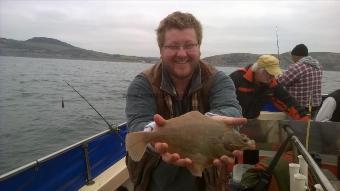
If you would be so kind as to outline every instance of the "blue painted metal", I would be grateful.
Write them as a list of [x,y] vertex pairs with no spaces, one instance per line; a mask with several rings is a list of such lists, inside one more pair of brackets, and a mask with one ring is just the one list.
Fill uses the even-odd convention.
[[86,167],[84,155],[82,147],[84,143],[88,144],[91,175],[95,177],[111,166],[125,156],[126,154],[124,142],[127,131],[126,123],[119,126],[120,131],[118,133],[108,130],[96,135],[50,155],[44,158],[40,159],[25,166],[0,176],[0,190],[5,191],[34,191],[57,190],[77,190],[87,183],[86,174]]
[[276,108],[272,102],[270,101],[271,102],[266,102],[266,103],[262,105],[262,109],[260,110],[264,111],[275,112],[280,112],[280,110]]

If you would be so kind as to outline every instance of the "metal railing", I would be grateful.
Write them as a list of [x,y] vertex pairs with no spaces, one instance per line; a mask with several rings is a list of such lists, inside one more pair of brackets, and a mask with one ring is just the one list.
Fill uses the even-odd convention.
[[[307,163],[314,179],[319,183],[325,191],[336,191],[332,184],[330,182],[319,167],[300,141],[297,136],[293,135],[291,138],[291,141],[296,148],[303,157]],[[290,127],[289,125],[285,125],[284,127],[283,125],[284,130],[289,134],[293,132]]]

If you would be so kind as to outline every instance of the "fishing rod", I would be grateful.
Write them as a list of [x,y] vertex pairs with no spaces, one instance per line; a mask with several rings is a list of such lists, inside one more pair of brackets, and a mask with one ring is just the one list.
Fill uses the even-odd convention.
[[[114,128],[112,127],[113,125],[108,122],[94,107],[84,96],[79,93],[79,91],[78,91],[71,85],[65,80],[63,81],[69,86],[77,93],[78,93],[79,97],[80,95],[82,99],[83,98],[91,107],[91,108],[95,110],[98,115],[102,118],[109,127],[109,129],[114,131],[119,132],[119,128],[118,127]],[[64,105],[63,99],[62,98],[62,108]]]
[[279,46],[278,32],[278,28],[276,25],[276,39],[277,51],[277,55],[279,62],[280,65],[280,59]]

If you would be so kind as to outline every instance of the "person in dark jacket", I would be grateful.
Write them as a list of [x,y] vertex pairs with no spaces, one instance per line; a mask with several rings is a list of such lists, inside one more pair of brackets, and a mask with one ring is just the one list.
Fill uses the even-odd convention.
[[[242,124],[246,122],[246,118],[236,118],[241,116],[241,108],[236,98],[235,89],[232,80],[222,72],[217,70],[208,64],[200,60],[200,48],[202,41],[202,30],[200,22],[190,13],[174,12],[161,21],[157,31],[157,37],[161,58],[161,62],[153,65],[148,69],[137,75],[128,88],[126,104],[126,114],[129,131],[156,131],[164,125],[164,120],[179,116],[191,111],[196,110],[217,120],[221,120],[228,124],[233,125]],[[232,162],[232,158],[224,156],[214,160],[214,166],[205,170],[202,178],[193,176],[186,167],[190,166],[192,162],[191,159],[183,158],[176,153],[167,153],[167,143],[154,143],[149,145],[147,150],[140,161],[136,162],[129,157],[126,158],[130,178],[134,184],[134,191],[140,191],[144,190],[153,191],[179,191],[188,190],[192,191],[205,190],[220,190],[226,182],[220,179],[218,168],[222,163]]]
[[315,121],[325,122],[327,121],[340,122],[340,89],[338,89],[329,94],[325,100],[324,100],[320,109],[317,114]]
[[234,82],[236,90],[237,98],[242,108],[242,112],[244,117],[249,118],[254,118],[258,117],[262,108],[263,104],[269,101],[272,101],[275,107],[276,107],[280,110],[285,112],[294,119],[301,120],[309,120],[308,112],[303,107],[299,106],[295,99],[277,82],[276,77],[282,73],[282,72],[279,66],[279,62],[277,58],[271,55],[261,55],[255,63],[246,67],[236,71],[230,74],[230,76]]

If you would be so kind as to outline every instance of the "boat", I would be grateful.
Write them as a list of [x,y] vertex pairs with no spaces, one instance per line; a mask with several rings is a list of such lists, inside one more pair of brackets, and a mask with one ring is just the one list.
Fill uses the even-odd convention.
[[[309,167],[310,176],[315,184],[320,184],[324,190],[331,191],[340,190],[340,138],[340,123],[336,122],[297,121],[288,119],[285,113],[279,112],[272,112],[262,111],[258,119],[243,127],[240,131],[255,140],[257,147],[260,151],[260,156],[275,157],[276,152],[279,148],[280,144],[284,142],[286,137],[290,132],[293,136],[289,138],[294,154],[294,163],[298,161],[297,156],[302,155]],[[309,141],[306,141],[307,137]]]
[[[128,178],[128,174],[125,165],[124,158],[126,154],[125,145],[125,136],[127,133],[127,127],[125,122],[114,129],[109,129],[81,141],[23,166],[4,174],[0,176],[0,190],[5,191],[41,191],[64,190],[114,190],[123,184]],[[102,180],[104,175],[108,181]],[[108,172],[112,177],[108,178]],[[108,187],[111,189],[104,189]],[[100,189],[98,186],[100,183]]]
[[[0,176],[0,190],[5,191],[15,191],[19,190],[30,191],[61,190],[79,190],[83,191],[102,190],[133,190],[133,186],[129,179],[128,171],[125,165],[125,157],[126,153],[124,140],[127,133],[127,124],[123,123],[114,128],[102,132],[49,155],[4,174]],[[310,122],[311,140],[308,152],[303,143],[305,140],[306,122],[287,120],[281,120],[287,118],[282,112],[261,112],[259,119],[239,129],[242,132],[255,139],[260,150],[260,156],[275,156],[275,150],[266,148],[266,144],[279,144],[284,141],[285,133],[283,126],[289,126],[293,132],[294,136],[290,140],[298,152],[304,157],[310,168],[310,171],[316,183],[320,184],[324,190],[331,191],[339,190],[339,173],[340,133],[340,123],[326,123]],[[311,151],[317,151],[321,156],[322,163],[319,167],[310,154]]]

